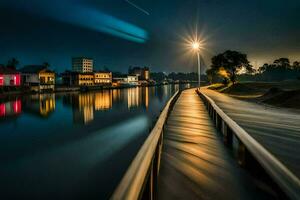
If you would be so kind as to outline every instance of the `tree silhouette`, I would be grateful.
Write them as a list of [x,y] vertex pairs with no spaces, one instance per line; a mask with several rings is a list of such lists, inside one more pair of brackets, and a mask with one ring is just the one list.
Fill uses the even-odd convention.
[[300,68],[300,62],[296,61],[294,62],[293,63],[292,68],[298,70],[299,72]]
[[209,69],[207,69],[206,72],[208,82],[211,84],[213,83],[213,79],[215,75],[215,71],[211,68]]
[[44,62],[43,65],[44,66],[47,68],[51,67],[49,66],[51,65],[47,62]]
[[19,65],[19,61],[15,58],[13,58],[9,60],[7,64],[7,67],[13,69],[17,69],[15,68]]
[[219,73],[222,76],[226,79],[229,79],[232,83],[236,83],[236,79],[237,73],[241,71],[242,70],[246,71],[244,72],[252,73],[254,70],[247,58],[247,55],[236,51],[235,51],[228,50],[223,53],[217,55],[212,58],[212,65],[211,67],[213,71],[217,72],[217,74],[221,69],[226,71],[226,73]]
[[280,59],[276,59],[274,62],[274,63],[276,67],[280,67],[286,69],[287,69],[291,68],[289,59],[287,58],[278,58]]

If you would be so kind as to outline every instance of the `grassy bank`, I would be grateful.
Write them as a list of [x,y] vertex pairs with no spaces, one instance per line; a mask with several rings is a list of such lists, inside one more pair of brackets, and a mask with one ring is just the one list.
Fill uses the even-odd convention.
[[215,84],[210,86],[209,89],[215,90],[222,93],[229,95],[236,98],[258,102],[267,104],[279,107],[293,108],[300,109],[300,81],[294,80],[289,81],[275,82],[245,82],[233,84],[226,85],[220,84]]

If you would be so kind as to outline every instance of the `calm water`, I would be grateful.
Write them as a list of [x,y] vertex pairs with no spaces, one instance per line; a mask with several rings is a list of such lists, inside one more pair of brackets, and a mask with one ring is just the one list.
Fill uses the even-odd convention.
[[0,199],[14,199],[18,198],[27,199],[108,199],[148,134],[151,127],[164,105],[177,89],[191,86],[187,84],[180,85],[109,90],[96,92],[81,93],[45,94],[27,96],[20,98],[12,98],[0,101],[0,189]]

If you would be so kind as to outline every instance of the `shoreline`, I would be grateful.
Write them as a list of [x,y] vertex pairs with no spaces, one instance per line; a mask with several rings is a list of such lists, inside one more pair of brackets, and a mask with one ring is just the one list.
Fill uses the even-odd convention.
[[182,83],[178,83],[158,84],[145,85],[125,86],[80,86],[82,87],[78,86],[73,87],[61,86],[55,87],[55,89],[54,91],[50,91],[36,92],[27,90],[27,91],[21,88],[17,91],[12,91],[0,93],[0,99],[6,98],[9,97],[15,97],[23,95],[45,94],[58,94],[66,92],[68,93],[75,92],[86,92],[101,91],[105,90],[124,89],[140,87],[153,87],[167,85],[173,85],[188,84],[192,84],[195,82],[180,82]]

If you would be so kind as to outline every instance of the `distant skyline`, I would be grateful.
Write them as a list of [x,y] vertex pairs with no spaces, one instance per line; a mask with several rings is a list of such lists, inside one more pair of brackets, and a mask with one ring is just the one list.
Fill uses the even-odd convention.
[[266,62],[270,63],[275,59],[281,57],[288,57],[291,61],[300,60],[300,0],[263,0],[242,1],[234,0],[223,1],[219,0],[174,0],[170,1],[148,0],[131,0],[132,5],[125,0],[92,0],[56,0],[52,1],[40,0],[23,1],[19,0],[1,0],[0,5],[0,64],[5,64],[10,58],[15,57],[20,61],[20,65],[50,63],[51,68],[60,72],[71,68],[71,58],[78,56],[92,57],[95,62],[95,68],[99,70],[105,66],[114,71],[126,72],[130,65],[149,66],[152,71],[163,71],[167,72],[176,71],[188,72],[197,70],[195,55],[186,54],[182,38],[192,34],[197,27],[200,35],[206,39],[206,49],[202,54],[205,63],[209,66],[211,57],[228,49],[237,50],[247,54],[253,66],[259,66]]

